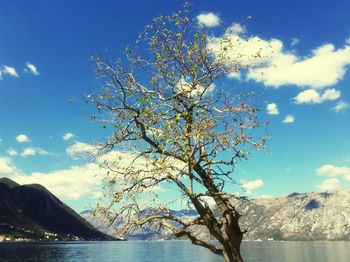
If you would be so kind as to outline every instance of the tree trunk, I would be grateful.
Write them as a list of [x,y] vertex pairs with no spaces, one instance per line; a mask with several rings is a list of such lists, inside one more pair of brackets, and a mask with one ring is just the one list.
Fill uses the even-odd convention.
[[243,259],[241,255],[241,251],[240,246],[241,248],[242,238],[239,236],[234,236],[232,235],[228,237],[228,242],[224,245],[223,246],[223,255],[226,262],[243,262]]
[[223,245],[223,255],[225,259],[225,261],[230,262],[243,262],[243,259],[241,255],[241,245],[243,237],[243,233],[240,228],[238,223],[239,217],[240,216],[237,211],[233,210],[227,210],[224,214],[225,227],[224,228],[227,238],[228,239],[227,244]]
[[226,262],[243,262],[243,259],[240,253],[236,250],[237,251],[230,252],[224,251],[223,255]]

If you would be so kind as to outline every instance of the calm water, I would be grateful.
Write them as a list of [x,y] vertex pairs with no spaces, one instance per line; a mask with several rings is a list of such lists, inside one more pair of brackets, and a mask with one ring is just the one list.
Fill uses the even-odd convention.
[[[0,243],[0,262],[19,262],[36,261],[40,262],[65,261],[72,262],[79,261],[95,261],[102,262],[113,261],[129,262],[127,261],[146,262],[168,261],[171,262],[209,262],[222,261],[222,259],[203,248],[193,246],[187,241],[131,241],[127,242],[104,242],[66,243],[42,244]],[[350,242],[276,242],[243,242],[243,255],[246,262],[321,262],[330,261],[343,262],[350,261]]]

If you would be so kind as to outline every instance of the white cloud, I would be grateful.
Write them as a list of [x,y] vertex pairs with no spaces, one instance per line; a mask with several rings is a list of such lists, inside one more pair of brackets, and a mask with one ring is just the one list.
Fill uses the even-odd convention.
[[29,62],[28,63],[27,61],[26,66],[33,75],[40,75],[39,71],[38,73],[37,67]]
[[325,90],[321,96],[321,100],[322,102],[325,101],[332,101],[337,99],[341,96],[341,92],[335,89],[328,89],[326,90]]
[[23,134],[21,134],[17,136],[16,139],[18,142],[22,143],[29,142],[30,140],[27,135]]
[[277,105],[274,103],[269,103],[268,105],[267,103],[267,107],[266,109],[268,114],[273,115],[278,115],[279,113],[279,111]]
[[230,34],[241,35],[239,34],[244,34],[246,31],[246,29],[241,25],[237,23],[233,23],[230,27],[227,28],[229,29],[227,29]]
[[15,68],[8,66],[5,65],[3,68],[2,72],[3,74],[7,74],[14,77],[18,77],[18,75],[15,69]]
[[63,140],[67,141],[74,138],[74,134],[70,133],[66,133],[62,138]]
[[246,190],[253,190],[259,188],[264,185],[263,181],[260,179],[256,179],[258,180],[250,181],[246,182],[242,184],[242,187]]
[[37,154],[36,150],[34,148],[30,147],[29,148],[25,148],[21,154],[22,157],[33,156]]
[[339,101],[336,106],[333,107],[332,110],[338,113],[339,112],[343,111],[349,108],[349,104],[343,101]]
[[214,91],[216,86],[215,83],[211,83],[210,85],[206,87],[200,85],[196,85],[194,88],[190,83],[189,84],[183,76],[177,83],[176,86],[177,91],[182,93],[186,95],[186,96],[197,97],[203,94],[204,96],[205,96],[213,92]]
[[322,93],[317,91],[313,89],[309,89],[299,93],[294,99],[295,103],[298,104],[304,104],[302,103],[311,104],[317,104],[322,103],[326,101],[332,101],[337,99],[341,96],[341,92],[335,89],[328,89],[326,90]]
[[99,199],[103,197],[104,193],[100,191],[95,191],[91,192],[91,197],[95,199]]
[[320,184],[316,185],[316,188],[321,191],[330,191],[339,189],[341,186],[340,180],[339,180],[336,178],[333,178],[325,180]]
[[211,27],[215,27],[220,25],[220,18],[215,14],[211,12],[207,12],[209,13],[203,13],[197,16],[198,24],[202,26]]
[[296,38],[291,38],[291,46],[293,47],[297,45],[299,42],[300,44],[300,39]]
[[78,157],[85,154],[86,155],[93,154],[97,152],[97,148],[95,146],[85,143],[79,142],[77,141],[66,149],[66,153],[70,156],[74,158]]
[[208,41],[208,49],[215,54],[214,55],[228,66],[233,68],[240,67],[249,67],[253,65],[264,63],[268,62],[274,50],[280,49],[283,44],[280,40],[273,39],[271,42],[265,41],[258,37],[251,37],[249,38],[241,37],[241,34],[237,32],[237,25],[230,26],[232,27],[227,28],[226,32],[222,38],[211,37]]
[[[227,57],[226,61],[227,65],[240,66],[248,66],[247,79],[262,83],[267,86],[271,86],[276,88],[286,85],[292,85],[317,89],[335,85],[343,78],[346,71],[346,67],[350,64],[350,44],[348,43],[337,50],[333,44],[328,43],[320,46],[310,52],[310,55],[306,56],[297,55],[293,50],[286,50],[282,41],[278,39],[265,40],[257,36],[243,37],[233,31],[229,28],[221,38],[214,38],[209,39],[209,48],[216,54],[222,53],[224,47],[226,49]],[[252,68],[251,65],[261,65]],[[226,43],[223,39],[229,40]]]
[[0,176],[11,176],[19,173],[19,171],[15,166],[10,158],[2,157],[0,157]]
[[320,100],[320,96],[318,92],[312,89],[308,89],[310,90],[306,90],[299,93],[294,99],[297,104],[304,103],[319,103],[321,99]]
[[[44,186],[50,191],[62,200],[76,200],[83,197],[94,199],[99,198],[102,194],[102,182],[107,176],[107,169],[100,165],[106,162],[115,169],[124,170],[132,163],[131,167],[137,170],[145,170],[151,167],[147,166],[145,159],[139,158],[135,161],[135,153],[123,153],[116,151],[111,151],[102,156],[98,157],[95,162],[89,162],[85,164],[77,166],[72,166],[66,169],[43,173],[44,172],[34,172],[30,174],[24,174],[18,171],[9,158],[0,158],[0,175],[4,175],[9,177],[20,184],[25,184],[38,183]],[[70,153],[85,152],[95,152],[94,146],[78,142],[71,149]],[[111,176],[117,179],[121,186],[128,186],[135,181],[135,176],[126,178],[124,173],[118,175],[114,172]],[[155,186],[146,191],[148,193],[164,191],[161,186]],[[30,155],[38,153],[35,147],[31,149],[26,152]],[[137,172],[136,176],[141,177],[143,172]]]
[[96,176],[102,172],[97,164],[90,163],[85,165],[79,166],[72,166],[71,168],[62,170],[54,171],[50,173],[46,173],[36,172],[29,175],[18,175],[12,178],[18,183],[23,184],[39,183],[44,186],[50,191],[54,194],[61,199],[66,200],[75,200],[81,197],[86,196],[96,197],[96,191],[100,190],[102,181],[101,176]]
[[[69,168],[46,173],[39,172],[35,172],[29,175],[18,175],[10,178],[21,184],[38,183],[44,186],[61,199],[66,200],[76,200],[82,197],[89,197],[93,199],[98,198],[102,195],[101,189],[103,180],[107,177],[107,169],[99,165],[106,161],[111,166],[116,169],[122,169],[130,166],[135,157],[135,155],[121,153],[117,151],[112,151],[96,159],[96,162],[91,162],[78,166],[72,166]],[[126,179],[124,175],[115,176],[118,174],[113,173],[112,177],[116,178],[123,186],[131,186],[128,183],[133,181],[134,176],[130,181]],[[146,166],[144,160],[139,159],[134,162],[133,167],[139,170],[145,170]],[[152,191],[157,190],[157,192],[163,190],[158,185],[149,190]],[[114,165],[113,161],[122,160],[119,165]],[[86,149],[88,144],[84,144],[83,149]],[[136,175],[139,176],[143,174],[139,173]],[[82,152],[80,150],[73,152]],[[84,143],[79,143],[80,145]]]
[[262,194],[258,196],[257,199],[264,199],[269,198],[273,198],[273,196],[268,194]]
[[332,178],[324,180],[321,184],[316,185],[316,189],[317,188],[322,191],[333,190],[335,190],[341,188],[341,183],[342,181],[338,178],[341,178],[344,182],[344,180],[350,182],[350,167],[346,166],[337,166],[330,164],[326,164],[316,169],[316,174],[319,176],[327,176]]
[[295,121],[295,117],[292,115],[288,115],[284,118],[283,123],[290,124],[288,123],[293,123]]
[[338,176],[343,176],[350,175],[350,167],[344,166],[335,166],[331,164],[325,164],[316,170],[316,174],[320,176],[326,175],[327,176],[333,177]]
[[17,155],[18,154],[16,150],[9,148],[11,149],[9,149],[6,151],[8,155],[13,156]]
[[[13,164],[11,159],[9,158],[0,157],[0,177],[5,176],[10,178],[20,184],[27,184],[38,183],[46,187],[50,191],[62,200],[76,200],[82,197],[89,197],[93,199],[101,197],[102,181],[106,174],[106,169],[102,169],[98,163],[89,163],[79,166],[73,166],[69,168],[46,173],[36,172],[29,174],[24,174]],[[34,152],[38,153],[37,149],[27,151],[31,156]]]
[[249,72],[248,78],[263,83],[268,86],[279,87],[285,85],[294,85],[303,87],[322,88],[337,84],[344,76],[346,70],[346,66],[350,63],[350,46],[345,46],[344,48],[336,50],[332,44],[326,44],[313,50],[311,56],[304,58],[297,57],[296,55],[283,51],[283,44],[280,48],[273,50],[276,52],[272,56],[267,66],[258,69],[254,69]]
[[28,147],[24,149],[20,155],[22,157],[32,156],[39,155],[52,155],[52,153],[50,153],[47,151],[41,148],[32,147]]

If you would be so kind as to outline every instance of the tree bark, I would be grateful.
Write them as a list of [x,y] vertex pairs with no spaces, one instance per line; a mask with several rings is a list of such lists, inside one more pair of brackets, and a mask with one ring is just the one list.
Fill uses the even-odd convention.
[[223,246],[223,255],[225,259],[225,261],[230,262],[243,262],[243,259],[241,255],[241,245],[243,237],[243,233],[240,229],[238,222],[239,216],[238,212],[230,210],[228,210],[228,211],[224,213],[224,218],[225,224],[224,229],[226,234],[227,240],[227,244],[226,242]]
[[236,251],[224,251],[223,254],[224,258],[226,262],[244,262],[243,259],[240,254]]

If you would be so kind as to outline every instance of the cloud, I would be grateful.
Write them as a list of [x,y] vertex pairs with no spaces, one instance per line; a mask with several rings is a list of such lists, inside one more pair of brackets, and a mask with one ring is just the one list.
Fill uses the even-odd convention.
[[215,14],[211,12],[207,12],[209,13],[203,13],[197,16],[198,24],[202,26],[211,27],[215,27],[220,25],[220,18]]
[[343,111],[349,108],[349,104],[343,101],[339,101],[336,106],[333,107],[332,110],[338,113],[339,112]]
[[[6,176],[21,184],[27,184],[38,183],[46,187],[50,191],[62,200],[76,200],[82,197],[89,197],[93,199],[97,198],[101,196],[102,182],[106,174],[106,169],[101,168],[99,163],[88,163],[78,166],[72,166],[68,168],[45,173],[41,172],[34,172],[30,174],[24,174],[15,166],[10,158],[4,157],[0,157],[0,176]],[[45,152],[37,148],[27,149],[26,153],[30,155],[37,154],[46,154]]]
[[300,44],[300,39],[296,38],[292,38],[290,39],[291,41],[291,46],[293,47],[297,45],[299,42]]
[[[89,198],[94,199],[99,198],[103,195],[102,188],[103,180],[106,176],[107,170],[102,168],[98,163],[89,163],[79,166],[72,166],[69,168],[46,173],[39,172],[35,172],[29,175],[17,175],[10,178],[21,184],[27,184],[38,183],[44,186],[55,195],[59,198],[65,201],[70,200],[77,200],[81,198]],[[151,189],[159,192],[163,189],[159,187],[155,187]],[[120,177],[120,181],[124,178]]]
[[252,37],[248,38],[241,36],[245,29],[236,25],[238,24],[234,24],[227,28],[225,34],[221,37],[210,37],[208,40],[208,49],[215,55],[217,59],[221,59],[228,67],[249,67],[253,65],[264,63],[268,62],[274,50],[280,49],[283,45],[281,41],[276,39],[269,42],[265,41],[258,37]]
[[29,142],[30,140],[27,135],[23,134],[21,134],[17,136],[16,139],[18,142],[22,143]]
[[66,153],[71,157],[76,158],[81,156],[82,155],[88,155],[93,154],[97,152],[97,148],[94,146],[86,143],[80,142],[77,141],[66,149]]
[[101,186],[102,180],[101,176],[97,176],[102,172],[98,165],[93,163],[89,163],[81,166],[73,166],[67,169],[60,170],[47,173],[36,172],[29,175],[19,175],[12,177],[17,183],[24,184],[39,183],[44,186],[50,191],[54,194],[61,199],[66,200],[75,200],[84,197],[88,196],[92,197],[96,197],[96,191],[101,190]]
[[28,63],[27,61],[26,66],[32,74],[37,76],[40,75],[40,74],[37,69],[37,67],[29,62]]
[[267,103],[266,111],[267,109],[267,114],[274,115],[278,115],[279,113],[279,111],[277,105],[274,103],[269,103],[268,105]]
[[20,155],[22,157],[32,156],[39,155],[52,155],[52,153],[50,153],[47,151],[41,148],[32,147],[28,147],[24,149]]
[[316,170],[316,174],[319,176],[331,176],[329,177],[343,176],[350,175],[350,167],[344,166],[335,166],[331,164],[325,164]]
[[283,123],[290,124],[288,123],[293,123],[295,121],[295,117],[292,115],[288,115],[284,118]]
[[62,138],[65,142],[66,141],[70,140],[74,138],[74,134],[70,133],[66,133]]
[[243,183],[242,186],[245,190],[252,190],[262,187],[264,184],[262,180],[261,179],[257,179],[259,180],[250,181]]
[[321,191],[329,191],[336,190],[340,188],[340,184],[341,184],[339,179],[335,178],[330,178],[332,179],[323,180],[321,184],[316,185],[316,188]]
[[[106,161],[115,168],[122,169],[130,165],[134,159],[131,154],[121,153],[117,151],[112,151],[98,158],[97,158],[95,162],[89,162],[85,164],[76,166],[72,166],[68,168],[45,173],[41,172],[35,172],[29,175],[21,175],[21,174],[11,177],[12,179],[21,184],[40,183],[62,200],[76,200],[83,197],[88,197],[92,199],[96,199],[102,195],[102,185],[103,181],[107,176],[107,169],[102,164]],[[119,174],[113,173],[113,177],[122,183],[125,181],[124,187],[126,185],[130,186],[124,174]],[[132,166],[139,170],[145,170],[145,162],[139,158]],[[88,149],[88,147],[95,148],[91,145],[78,142],[76,145],[82,146],[83,149]],[[157,193],[163,189],[157,186],[150,189],[150,193],[157,189]],[[122,160],[119,165],[112,165],[115,160]],[[78,150],[74,152],[84,152],[87,150]],[[141,176],[142,172],[136,175]],[[132,183],[134,178],[130,179]]]
[[[74,165],[68,168],[59,170],[55,170],[51,172],[34,172],[30,174],[25,174],[19,171],[12,162],[10,158],[0,158],[0,174],[8,177],[21,184],[26,184],[37,183],[41,184],[62,200],[76,200],[83,197],[93,199],[99,198],[102,194],[102,186],[103,182],[108,176],[109,169],[104,166],[106,163],[115,170],[125,170],[130,167],[140,172],[136,172],[134,176],[127,176],[122,172],[118,174],[113,172],[111,175],[114,179],[117,179],[121,186],[125,186],[129,187],[130,183],[134,183],[136,177],[150,174],[144,171],[151,167],[145,159],[140,157],[135,160],[135,158],[139,154],[131,153],[124,153],[117,151],[112,151],[100,156],[96,157],[95,161],[86,163],[81,165]],[[74,154],[86,152],[95,153],[97,149],[95,146],[79,142],[66,149],[68,154]],[[26,155],[45,154],[48,152],[38,148],[25,148]],[[160,186],[153,186],[144,192],[149,193],[159,192],[165,190]],[[160,171],[159,176],[163,173]],[[173,161],[171,164],[174,165]]]
[[326,90],[322,93],[317,91],[313,89],[309,89],[299,93],[294,99],[295,103],[298,104],[304,104],[302,103],[309,104],[317,104],[322,103],[326,101],[332,101],[337,99],[341,96],[341,92],[335,89],[328,89]]
[[3,74],[7,74],[14,77],[18,77],[18,75],[15,69],[15,68],[8,66],[5,65],[3,68],[2,72]]
[[8,155],[13,156],[17,155],[18,154],[16,150],[9,148],[11,149],[9,149],[6,151]]
[[20,171],[16,168],[11,159],[6,157],[0,157],[0,176],[11,176],[17,174],[19,174]]
[[188,82],[186,80],[183,76],[182,78],[180,78],[175,87],[176,87],[177,91],[182,93],[186,95],[186,96],[197,97],[201,95],[203,95],[205,96],[211,93],[215,90],[216,86],[215,83],[212,83],[208,86],[197,85],[194,87]]
[[343,47],[336,49],[334,45],[329,43],[320,46],[312,50],[309,55],[303,56],[296,54],[294,50],[286,50],[282,41],[278,39],[272,39],[266,40],[256,36],[245,37],[228,28],[222,37],[213,37],[209,39],[208,48],[214,52],[217,56],[225,50],[226,55],[225,63],[229,66],[233,66],[248,67],[246,77],[247,80],[253,80],[275,88],[288,85],[293,85],[301,87],[307,87],[315,89],[323,88],[335,85],[345,76],[346,68],[350,63],[350,43],[345,44]]
[[339,80],[343,79],[346,70],[346,66],[350,63],[350,46],[345,46],[344,48],[336,50],[332,44],[325,44],[313,50],[311,55],[305,58],[298,57],[291,53],[283,51],[283,45],[273,51],[276,52],[272,55],[270,60],[265,67],[251,70],[248,75],[248,78],[276,88],[285,85],[294,85],[302,87],[321,88],[338,84]]
[[273,196],[268,194],[262,194],[256,197],[258,199],[262,199],[273,198]]
[[319,176],[327,176],[332,178],[324,180],[321,184],[316,185],[316,189],[317,188],[322,191],[333,190],[339,189],[341,186],[341,181],[339,178],[341,178],[346,181],[350,181],[350,167],[346,166],[337,166],[330,164],[326,164],[316,169],[316,174]]
[[227,29],[230,34],[239,35],[244,34],[246,31],[245,27],[244,27],[241,25],[237,23],[233,23],[230,27],[227,28],[229,29]]

